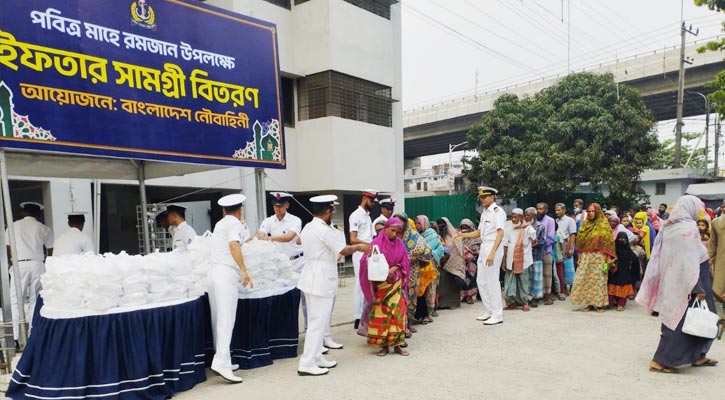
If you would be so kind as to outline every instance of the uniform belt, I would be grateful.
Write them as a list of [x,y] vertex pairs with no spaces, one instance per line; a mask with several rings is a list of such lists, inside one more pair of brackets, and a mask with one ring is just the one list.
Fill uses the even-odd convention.
[[22,262],[37,261],[44,261],[42,260],[26,259],[20,259],[22,260],[18,260],[18,262]]
[[299,258],[303,257],[303,253],[301,253],[295,256],[291,257],[290,256],[290,260],[295,260]]

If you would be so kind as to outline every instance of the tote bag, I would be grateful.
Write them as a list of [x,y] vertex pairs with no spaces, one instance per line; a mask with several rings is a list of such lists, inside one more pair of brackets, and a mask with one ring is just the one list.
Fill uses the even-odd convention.
[[682,331],[689,335],[711,339],[714,339],[718,333],[718,326],[719,316],[715,313],[709,311],[706,301],[696,300],[691,307],[687,309]]
[[368,279],[372,282],[381,282],[386,280],[389,272],[389,266],[387,261],[384,255],[380,251],[378,246],[374,244],[371,255],[368,258]]

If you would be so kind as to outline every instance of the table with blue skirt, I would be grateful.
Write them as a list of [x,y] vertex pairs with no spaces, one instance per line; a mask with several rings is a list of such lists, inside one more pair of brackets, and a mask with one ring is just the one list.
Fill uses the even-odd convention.
[[[231,346],[232,363],[239,365],[241,369],[251,369],[271,365],[275,359],[293,358],[297,357],[298,349],[298,336],[299,332],[298,317],[301,292],[295,288],[282,288],[277,290],[247,294],[241,294],[238,302],[235,326],[232,337]],[[207,366],[210,366],[214,353],[210,318],[205,325],[208,327],[207,336],[206,358]]]
[[[190,389],[206,379],[205,366],[209,366],[214,353],[208,297],[204,296],[197,298],[146,306],[131,310],[117,309],[111,312],[85,316],[45,316],[42,312],[42,298],[38,299],[31,334],[26,348],[14,372],[6,396],[15,399],[140,399],[161,400],[170,398],[173,394]],[[272,364],[274,359],[297,357],[298,339],[298,315],[300,292],[294,288],[288,288],[265,298],[239,298],[236,321],[231,346],[233,362],[246,370]]]

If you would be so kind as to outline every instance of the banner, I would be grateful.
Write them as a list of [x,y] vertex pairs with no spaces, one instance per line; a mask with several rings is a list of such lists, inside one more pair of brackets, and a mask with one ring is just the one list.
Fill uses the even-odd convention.
[[167,0],[3,0],[0,15],[0,147],[162,161],[221,165],[285,168],[285,158],[277,38],[275,25],[193,1]]

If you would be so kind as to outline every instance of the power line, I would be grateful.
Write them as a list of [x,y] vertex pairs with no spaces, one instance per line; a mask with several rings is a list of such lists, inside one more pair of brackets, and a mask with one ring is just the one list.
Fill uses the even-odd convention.
[[510,57],[490,47],[485,45],[479,41],[468,36],[455,29],[420,11],[411,6],[406,2],[403,6],[418,16],[422,18],[428,22],[433,24],[438,27],[450,32],[479,48],[491,54],[508,61],[513,64],[538,76],[543,77],[539,72],[529,66]]
[[501,35],[494,31],[489,29],[466,17],[455,12],[436,3],[432,0],[426,0],[430,3],[458,17],[471,24],[497,37],[502,40],[511,44],[521,49],[536,55],[540,57],[548,60],[553,63],[553,60],[547,56],[532,49],[524,46],[502,35]]

